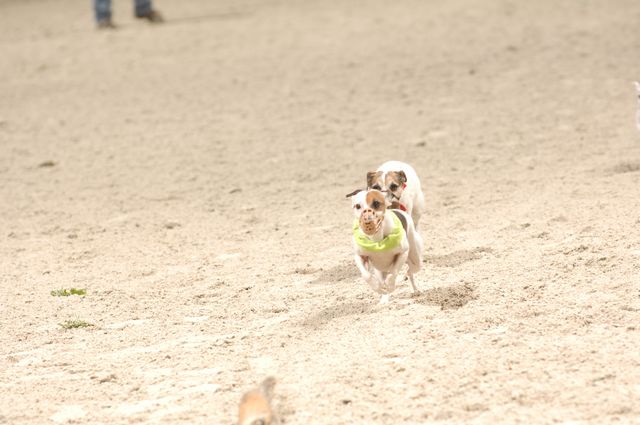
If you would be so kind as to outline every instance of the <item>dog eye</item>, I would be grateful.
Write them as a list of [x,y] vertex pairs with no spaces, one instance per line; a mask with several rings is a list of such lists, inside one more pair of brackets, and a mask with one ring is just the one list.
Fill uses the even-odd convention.
[[374,209],[379,209],[381,204],[380,203],[379,201],[375,200],[372,203],[373,210]]
[[397,190],[399,186],[398,185],[394,183],[395,184],[391,184],[389,188],[390,188],[391,191],[393,191]]
[[356,209],[360,209],[361,207],[361,205],[360,204],[356,204],[355,207]]
[[380,186],[376,184],[376,186],[375,184],[372,188],[376,190],[381,190],[381,187]]

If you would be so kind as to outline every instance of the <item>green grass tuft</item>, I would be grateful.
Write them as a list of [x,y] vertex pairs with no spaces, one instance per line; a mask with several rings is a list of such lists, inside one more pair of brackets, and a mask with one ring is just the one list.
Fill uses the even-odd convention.
[[54,296],[64,296],[77,295],[82,296],[86,295],[86,289],[82,288],[78,289],[79,288],[74,288],[66,289],[63,288],[51,291],[51,295]]
[[68,320],[64,322],[59,324],[63,329],[69,329],[82,328],[94,326],[92,324],[82,320]]

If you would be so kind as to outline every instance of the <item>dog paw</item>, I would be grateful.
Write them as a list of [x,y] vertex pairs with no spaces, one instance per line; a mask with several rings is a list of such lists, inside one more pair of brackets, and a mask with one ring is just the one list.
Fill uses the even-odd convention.
[[383,295],[382,295],[378,303],[378,305],[387,305],[389,302],[389,295],[387,294]]

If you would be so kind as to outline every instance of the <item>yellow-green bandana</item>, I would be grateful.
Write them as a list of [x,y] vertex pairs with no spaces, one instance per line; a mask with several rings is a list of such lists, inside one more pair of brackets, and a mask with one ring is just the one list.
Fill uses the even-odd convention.
[[391,233],[380,241],[376,242],[372,241],[363,233],[359,227],[359,223],[357,219],[354,220],[353,230],[354,240],[358,246],[368,251],[379,252],[393,249],[397,247],[401,242],[405,234],[402,224],[396,214],[392,212],[392,216],[394,223],[394,227]]

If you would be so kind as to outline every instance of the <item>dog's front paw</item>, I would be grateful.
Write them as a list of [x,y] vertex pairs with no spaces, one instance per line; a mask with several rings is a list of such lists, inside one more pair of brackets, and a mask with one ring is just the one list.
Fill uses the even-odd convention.
[[387,305],[389,302],[389,295],[387,294],[383,295],[382,295],[378,303],[378,305]]

